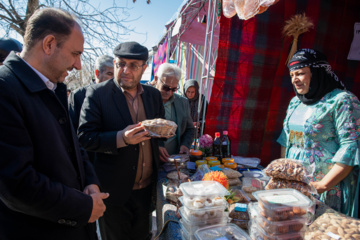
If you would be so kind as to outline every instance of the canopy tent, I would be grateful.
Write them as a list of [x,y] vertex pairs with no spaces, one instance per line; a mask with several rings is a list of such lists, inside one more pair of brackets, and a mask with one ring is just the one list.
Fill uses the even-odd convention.
[[[158,51],[154,54],[153,63],[154,69],[153,74],[156,74],[158,67],[163,63],[167,61],[167,58],[171,58],[182,70],[182,77],[179,84],[180,86],[180,93],[182,93],[182,87],[185,80],[191,79],[195,79],[200,82],[202,72],[201,72],[204,61],[204,57],[206,33],[206,22],[209,21],[208,10],[209,0],[189,0],[183,4],[177,18],[166,25],[167,32],[163,37],[158,46]],[[218,22],[214,28],[212,39],[213,39],[212,59],[216,59],[216,48],[218,44],[220,28]],[[211,88],[207,88],[207,91],[203,90],[202,93],[206,95],[209,101],[211,90]],[[210,66],[206,65],[213,77],[215,65]],[[203,80],[203,85],[206,83]]]
[[220,36],[213,89],[206,117],[206,127],[205,132],[213,136],[216,131],[228,130],[229,136],[232,141],[232,154],[249,157],[259,157],[264,165],[276,158],[280,157],[280,147],[276,141],[280,133],[288,104],[294,93],[290,80],[288,70],[285,64],[291,45],[291,38],[283,37],[282,31],[285,21],[291,18],[295,14],[304,13],[313,20],[315,28],[299,38],[298,48],[312,48],[320,50],[327,55],[330,64],[347,88],[360,97],[360,61],[346,60],[354,34],[354,22],[360,22],[360,1],[356,0],[333,1],[325,0],[297,0],[291,1],[281,0],[265,12],[246,21],[241,20],[236,16],[230,19],[226,18],[222,15],[220,19]]

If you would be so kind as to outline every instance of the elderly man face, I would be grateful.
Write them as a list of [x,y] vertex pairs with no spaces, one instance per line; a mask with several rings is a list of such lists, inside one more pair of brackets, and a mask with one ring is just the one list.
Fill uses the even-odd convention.
[[110,79],[114,77],[114,67],[104,67],[103,71],[102,72],[96,69],[95,71],[96,79],[96,83],[100,83]]
[[156,87],[161,93],[162,98],[164,103],[168,101],[174,94],[178,89],[178,87],[179,79],[173,76],[167,76],[160,78],[157,80],[157,84]]

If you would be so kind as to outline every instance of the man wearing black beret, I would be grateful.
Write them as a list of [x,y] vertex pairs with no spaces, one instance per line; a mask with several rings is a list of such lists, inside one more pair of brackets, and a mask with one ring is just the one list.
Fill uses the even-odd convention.
[[148,137],[148,132],[138,123],[146,119],[164,118],[164,109],[160,92],[155,88],[140,84],[141,77],[147,66],[148,52],[147,48],[135,42],[126,42],[118,45],[114,50],[114,65],[115,69],[114,79],[91,86],[87,89],[86,96],[81,112],[78,133],[81,144],[86,150],[96,152],[97,157],[94,166],[104,191],[109,192],[111,197],[106,200],[107,210],[99,223],[102,240],[134,239],[139,240],[150,239],[149,228],[149,217],[152,185],[156,179],[156,174],[159,163],[159,140]]

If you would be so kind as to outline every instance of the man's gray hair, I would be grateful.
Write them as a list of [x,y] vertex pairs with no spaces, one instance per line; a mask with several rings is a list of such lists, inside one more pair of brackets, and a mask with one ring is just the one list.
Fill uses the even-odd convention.
[[106,70],[104,69],[107,67],[112,67],[114,66],[113,61],[113,57],[112,57],[108,55],[103,55],[101,56],[100,56],[96,59],[94,68],[96,69],[94,70],[99,70],[100,74],[101,73]]
[[180,80],[181,76],[181,70],[177,65],[168,63],[164,63],[160,65],[157,72],[157,76],[160,80],[163,77],[167,77],[172,76],[176,78],[178,80]]

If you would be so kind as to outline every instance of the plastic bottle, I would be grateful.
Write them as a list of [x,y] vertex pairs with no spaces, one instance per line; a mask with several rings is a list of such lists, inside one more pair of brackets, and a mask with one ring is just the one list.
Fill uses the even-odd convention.
[[231,158],[231,143],[230,139],[228,135],[228,131],[223,131],[222,148],[222,158]]
[[222,148],[220,136],[220,132],[216,132],[215,134],[215,138],[213,142],[213,156],[218,158],[219,159],[223,158],[222,157]]

